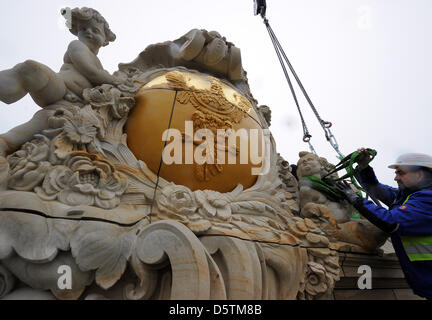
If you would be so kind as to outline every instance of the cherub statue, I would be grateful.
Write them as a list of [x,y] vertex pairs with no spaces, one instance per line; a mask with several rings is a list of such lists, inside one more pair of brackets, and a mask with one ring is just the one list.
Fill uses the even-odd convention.
[[112,75],[104,69],[97,55],[101,46],[106,46],[116,38],[115,34],[111,31],[107,22],[99,12],[93,9],[84,7],[71,10],[72,22],[70,32],[79,38],[70,43],[64,56],[64,63],[57,74],[48,67],[38,62],[30,60],[18,64],[11,69],[0,71],[0,100],[5,103],[10,104],[19,100],[29,93],[36,104],[45,109],[35,114],[34,118],[28,122],[0,136],[0,156],[4,156],[11,152],[42,129],[52,112],[43,112],[59,101],[72,102],[81,102],[83,90],[103,84],[110,84],[117,85],[123,83],[125,79]]
[[[313,176],[321,178],[329,172],[335,167],[324,158],[309,152],[299,152],[300,159],[297,164],[297,174],[299,181],[299,192],[301,215],[310,218],[319,218],[320,221],[326,221],[321,227],[333,241],[340,241],[356,245],[368,251],[374,251],[385,242],[386,238],[385,234],[366,220],[360,219],[351,219],[351,215],[356,212],[354,207],[345,201],[341,202],[331,201],[322,193],[312,188],[310,181],[306,176]],[[328,178],[337,178],[337,173],[335,173]]]
[[349,211],[355,209],[345,202],[334,202],[329,200],[325,195],[311,187],[309,182],[310,181],[303,177],[310,176],[321,178],[331,170],[334,166],[327,161],[326,159],[309,152],[300,152],[299,154],[300,158],[297,164],[297,174],[299,181],[299,187],[300,207],[303,208],[308,203],[324,204],[329,208],[333,216],[338,223],[348,222],[350,219]]

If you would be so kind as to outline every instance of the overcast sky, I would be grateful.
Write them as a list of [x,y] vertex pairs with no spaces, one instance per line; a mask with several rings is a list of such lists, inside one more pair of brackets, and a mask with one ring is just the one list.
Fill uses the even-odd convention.
[[[322,118],[333,123],[332,130],[339,143],[342,153],[347,154],[362,146],[375,149],[379,152],[373,163],[381,182],[395,186],[393,170],[386,168],[399,154],[407,152],[420,152],[432,154],[432,134],[430,129],[432,92],[431,88],[432,58],[431,34],[432,30],[432,0],[267,0],[267,17]],[[249,83],[253,94],[260,104],[268,105],[272,111],[272,133],[276,140],[278,151],[289,163],[297,163],[299,151],[308,150],[308,146],[302,140],[302,128],[297,111],[262,19],[253,15],[253,0],[184,0],[63,1],[59,0],[0,0],[0,70],[7,69],[27,59],[39,61],[56,71],[60,69],[67,44],[76,38],[65,28],[60,12],[61,7],[94,7],[106,18],[117,37],[115,42],[101,49],[99,56],[106,70],[116,72],[118,63],[129,63],[150,44],[175,39],[194,28],[216,30],[241,49],[244,69],[248,72]],[[12,105],[0,104],[0,131],[4,132],[28,120],[39,109],[27,95],[19,102]],[[331,162],[337,163],[336,154],[325,139],[324,133],[304,99],[300,99],[315,150]]]

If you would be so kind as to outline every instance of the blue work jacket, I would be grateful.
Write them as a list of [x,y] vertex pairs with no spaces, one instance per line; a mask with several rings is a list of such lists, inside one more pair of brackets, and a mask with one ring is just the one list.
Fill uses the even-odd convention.
[[411,193],[404,191],[379,183],[371,167],[366,167],[358,176],[361,183],[371,195],[384,203],[388,208],[379,207],[372,202],[367,200],[359,200],[355,205],[356,207],[360,205],[364,209],[386,223],[398,225],[397,229],[391,233],[391,240],[396,254],[398,258],[406,279],[415,294],[432,300],[432,189],[426,188]]

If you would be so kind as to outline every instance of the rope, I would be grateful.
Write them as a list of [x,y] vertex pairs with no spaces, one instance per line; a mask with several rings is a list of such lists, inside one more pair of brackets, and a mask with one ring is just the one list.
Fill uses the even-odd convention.
[[[294,100],[301,120],[303,131],[303,141],[308,143],[311,150],[315,155],[316,153],[310,141],[311,136],[308,129],[301,110],[296,94],[294,89],[289,75],[282,57],[281,53],[286,57],[284,53],[280,48],[279,43],[270,26],[266,18],[264,21],[267,27],[268,32],[276,53],[284,73],[286,79],[288,84]],[[287,65],[290,66],[290,64]]]
[[151,223],[151,217],[155,199],[158,186],[160,177],[160,172],[162,167],[163,161],[163,151],[165,150],[167,143],[167,138],[171,124],[177,97],[178,92],[176,89],[174,98],[171,112],[168,127],[166,132],[166,136],[164,140],[165,140],[161,155],[158,169],[157,174],[157,178],[152,200],[150,207],[149,219],[150,225]]
[[326,140],[328,141],[341,158],[343,155],[340,151],[337,141],[330,129],[332,123],[328,121],[324,121],[320,116],[317,110],[309,96],[300,79],[294,69],[283,49],[272,28],[271,27],[267,18],[263,17],[264,24],[265,24],[271,40],[274,47],[277,55],[294,98],[301,120],[304,134],[303,141],[308,143],[312,153],[316,153],[311,144],[310,141],[311,136],[308,130],[305,122],[296,96],[288,73],[286,69],[285,64],[286,63],[294,77],[297,83],[313,112],[315,116],[318,120],[325,133]]

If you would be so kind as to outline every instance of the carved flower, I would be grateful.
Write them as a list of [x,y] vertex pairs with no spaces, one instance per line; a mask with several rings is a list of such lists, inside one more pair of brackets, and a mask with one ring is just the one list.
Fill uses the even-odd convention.
[[105,127],[100,115],[93,110],[90,105],[83,106],[85,107],[71,106],[58,110],[54,114],[49,120],[50,126],[54,128],[59,127],[53,130],[59,133],[54,140],[55,150],[55,155],[61,159],[65,159],[73,150],[84,150],[90,152],[101,152],[99,138],[105,136]]
[[50,142],[48,138],[42,135],[36,134],[34,140],[27,142],[22,146],[20,150],[19,150],[9,157],[9,161],[12,167],[16,161],[16,160],[24,158],[29,161],[37,163],[43,161],[47,160],[49,156],[49,144]]
[[228,220],[231,216],[232,212],[231,211],[231,207],[229,203],[227,198],[222,194],[218,192],[209,190],[202,191],[198,190],[194,192],[197,200],[200,205],[199,212],[211,217],[218,217],[224,220]]
[[312,299],[318,295],[325,293],[332,285],[332,278],[327,276],[326,270],[324,266],[318,263],[310,261],[307,266],[307,272],[305,282],[305,295],[307,299]]
[[173,184],[170,184],[165,187],[162,190],[158,203],[159,208],[163,211],[177,213],[185,215],[191,215],[195,212],[197,208],[197,204],[195,200],[194,194],[187,187]]
[[64,125],[64,131],[67,137],[72,143],[77,144],[87,144],[93,141],[97,133],[97,129],[92,124],[86,123],[79,123],[71,121],[67,121]]
[[126,96],[119,90],[111,85],[104,84],[95,88],[89,89],[85,89],[83,93],[84,99],[94,107],[97,108],[101,108],[105,107],[110,113],[113,118],[120,119],[126,116],[131,108],[134,106],[135,102],[134,98]]
[[127,67],[129,68],[121,68],[124,70],[120,71],[116,71],[113,75],[122,79],[125,79],[125,81],[119,85],[117,87],[121,90],[128,93],[135,94],[142,86],[142,81],[139,80],[139,78],[142,73],[139,69],[131,67]]
[[112,165],[94,155],[83,152],[74,152],[66,161],[65,166],[56,166],[45,178],[41,188],[37,188],[36,192],[44,199],[49,200],[57,199],[62,202],[71,205],[94,205],[106,209],[115,208],[120,202],[120,197],[126,189],[127,180],[117,172],[116,172]]
[[48,123],[49,127],[55,129],[59,128],[63,128],[64,123],[65,125],[66,119],[72,118],[73,116],[72,110],[68,110],[74,108],[74,106],[70,106],[72,107],[60,107],[56,109],[53,115],[48,118]]
[[47,161],[49,157],[49,149],[50,147],[48,138],[42,135],[35,135],[35,139],[24,144],[21,149],[17,151],[8,157],[8,161],[10,166],[10,175],[8,183],[10,188],[21,191],[29,191],[31,190],[42,182],[46,174],[51,167],[51,164]]
[[74,144],[86,144],[90,143],[95,139],[98,132],[98,129],[102,130],[103,128],[102,124],[100,120],[95,114],[88,104],[86,107],[80,108],[74,113],[70,115],[66,116],[64,126],[63,126],[65,135],[68,140]]

